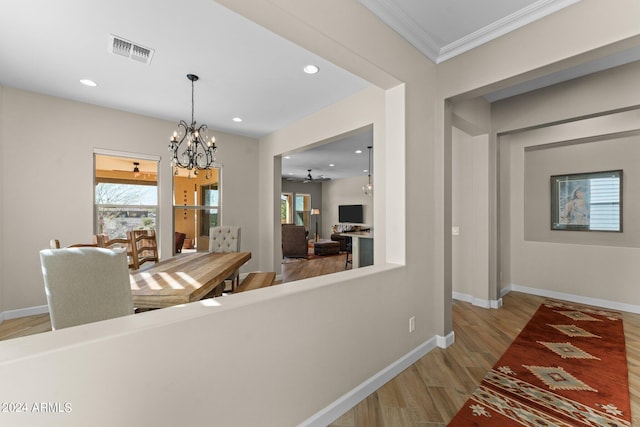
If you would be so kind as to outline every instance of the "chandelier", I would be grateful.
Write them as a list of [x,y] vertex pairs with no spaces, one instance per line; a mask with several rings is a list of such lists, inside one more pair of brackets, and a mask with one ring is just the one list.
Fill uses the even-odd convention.
[[194,82],[200,78],[196,75],[192,74],[187,74],[187,78],[191,81],[192,93],[191,111],[192,112],[190,125],[182,119],[178,124],[178,128],[170,139],[169,150],[172,154],[171,164],[174,169],[174,175],[178,175],[178,168],[188,169],[190,177],[192,170],[196,176],[199,170],[208,170],[223,166],[216,162],[215,155],[216,150],[215,137],[208,138],[206,125],[202,123],[199,127],[194,119]]
[[366,195],[372,195],[373,193],[373,186],[371,178],[371,170],[372,166],[371,161],[371,152],[372,146],[368,146],[369,154],[369,158],[368,179],[368,184],[362,187],[363,193]]

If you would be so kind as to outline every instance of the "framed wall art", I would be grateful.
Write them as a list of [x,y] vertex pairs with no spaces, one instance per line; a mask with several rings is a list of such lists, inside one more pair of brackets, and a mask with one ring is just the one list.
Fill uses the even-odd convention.
[[551,230],[586,231],[599,231],[622,232],[622,208],[623,170],[617,170],[551,176]]

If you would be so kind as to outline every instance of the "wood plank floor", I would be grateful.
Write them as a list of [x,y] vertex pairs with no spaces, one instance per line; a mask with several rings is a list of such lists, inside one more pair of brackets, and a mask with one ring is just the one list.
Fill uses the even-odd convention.
[[[511,292],[503,298],[503,307],[499,309],[486,309],[475,307],[468,303],[453,301],[453,322],[456,342],[447,349],[435,349],[368,397],[333,423],[330,427],[382,427],[445,426],[462,406],[486,374],[519,333],[545,298],[515,292]],[[640,426],[640,314],[623,313],[633,425]]]
[[[503,307],[499,309],[483,309],[464,302],[455,301],[453,305],[453,322],[456,342],[447,349],[435,349],[383,386],[330,425],[332,427],[426,427],[445,426],[465,402],[484,376],[520,332],[544,298],[513,292],[503,297]],[[626,341],[633,424],[640,426],[640,315],[625,312],[623,317]],[[282,266],[282,282],[288,282],[344,270],[344,255],[294,261],[285,260]],[[51,330],[48,314],[7,320],[0,325],[0,340],[4,340]]]
[[[342,252],[340,254],[328,256],[318,256],[311,259],[284,259],[282,265],[282,282],[289,282],[317,276],[329,274],[345,270],[346,253]],[[349,263],[346,269],[351,269],[351,264]]]

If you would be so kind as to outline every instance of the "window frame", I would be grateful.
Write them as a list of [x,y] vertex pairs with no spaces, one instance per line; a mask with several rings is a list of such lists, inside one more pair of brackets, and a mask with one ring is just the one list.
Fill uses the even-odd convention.
[[[591,231],[623,233],[623,169],[606,171],[557,175],[550,176],[551,212],[551,230],[570,231]],[[605,203],[597,203],[597,205],[610,205],[616,213],[611,215],[612,220],[617,222],[617,228],[595,228],[593,222],[592,217],[591,200],[593,195],[592,180],[606,179],[611,178],[618,180],[617,193],[617,200]],[[567,214],[578,202],[583,207],[587,207],[586,216],[582,208],[579,219],[574,218],[570,220],[565,219]]]
[[[101,208],[112,208],[125,209],[129,208],[131,211],[140,210],[155,210],[154,224],[153,226],[159,238],[158,231],[160,227],[160,185],[159,178],[160,156],[155,156],[136,153],[98,149],[94,149],[93,154],[93,224],[94,234],[101,234],[102,232],[98,215]],[[132,205],[130,204],[105,203],[98,204],[96,201],[97,193],[97,187],[99,183],[105,183],[129,185],[141,185],[154,186],[156,191],[156,204],[145,205],[137,204]],[[130,162],[139,161],[150,161],[156,163],[156,177],[155,181],[144,181],[133,178],[99,178],[97,175],[97,156],[125,159]],[[111,238],[120,237],[125,237],[112,235]]]

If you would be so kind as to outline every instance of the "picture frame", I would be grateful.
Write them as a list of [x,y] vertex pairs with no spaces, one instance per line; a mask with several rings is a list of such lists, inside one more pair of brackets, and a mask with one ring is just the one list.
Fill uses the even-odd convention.
[[622,232],[623,207],[623,170],[615,170],[550,176],[551,194],[551,230]]

